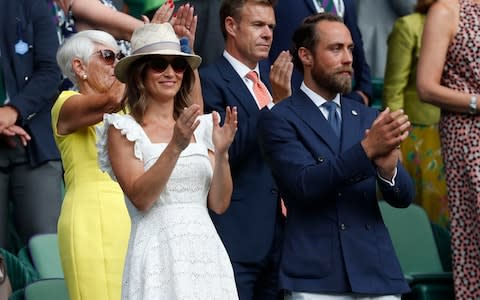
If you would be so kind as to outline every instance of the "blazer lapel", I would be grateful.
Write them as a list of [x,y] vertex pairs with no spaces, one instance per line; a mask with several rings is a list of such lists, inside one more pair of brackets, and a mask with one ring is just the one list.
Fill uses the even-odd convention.
[[340,140],[334,132],[330,125],[323,115],[320,110],[306,94],[300,91],[292,98],[292,108],[297,115],[318,135],[321,137],[332,151],[332,152],[337,153],[340,148]]
[[248,89],[243,80],[238,74],[228,61],[223,57],[222,57],[218,65],[219,71],[226,83],[227,88],[229,89],[234,97],[236,97],[238,103],[243,106],[245,110],[249,115],[253,115],[259,112],[259,108],[255,100]]
[[361,126],[362,112],[354,108],[349,101],[343,101],[343,98],[341,98],[342,123],[341,124],[342,128],[341,141],[341,149],[348,149],[353,145],[358,142],[359,138],[364,136],[363,127]]

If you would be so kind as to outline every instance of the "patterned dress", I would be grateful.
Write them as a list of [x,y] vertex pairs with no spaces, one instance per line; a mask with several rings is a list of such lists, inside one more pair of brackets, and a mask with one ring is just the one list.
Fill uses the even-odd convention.
[[[449,205],[451,213],[451,225],[454,275],[456,299],[480,299],[480,137],[480,115],[473,115],[442,111],[440,130],[443,154],[445,163]],[[457,32],[449,46],[441,82],[445,86],[454,90],[470,94],[480,95],[480,4],[469,0],[459,0],[460,7],[459,24]]]

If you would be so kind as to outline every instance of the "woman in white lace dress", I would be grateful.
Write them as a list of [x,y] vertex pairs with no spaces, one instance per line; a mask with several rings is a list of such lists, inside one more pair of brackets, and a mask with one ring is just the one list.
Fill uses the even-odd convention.
[[194,80],[193,70],[202,62],[199,56],[180,51],[180,44],[170,24],[149,24],[135,31],[132,37],[132,55],[120,61],[115,68],[115,73],[119,80],[126,83],[126,96],[123,102],[131,113],[127,115],[110,114],[104,115],[104,127],[98,128],[98,148],[101,168],[118,181],[125,195],[132,222],[132,227],[123,278],[122,299],[136,300],[141,299],[219,299],[238,299],[232,268],[228,255],[210,219],[207,207],[218,213],[224,212],[229,207],[232,188],[232,183],[228,160],[228,150],[237,129],[237,110],[228,108],[223,128],[219,126],[219,114],[201,115],[200,105],[190,103],[189,96]]

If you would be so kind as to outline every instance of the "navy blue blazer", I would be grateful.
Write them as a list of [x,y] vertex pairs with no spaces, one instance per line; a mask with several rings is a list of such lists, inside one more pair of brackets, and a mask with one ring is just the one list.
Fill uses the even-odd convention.
[[[0,26],[1,30],[0,41],[0,53],[5,84],[10,100],[9,104],[17,109],[19,113],[18,125],[25,129],[32,137],[27,146],[27,151],[30,165],[35,166],[49,160],[59,160],[60,156],[54,141],[52,132],[50,111],[58,93],[58,88],[61,78],[61,73],[55,58],[58,45],[58,40],[53,19],[45,1],[33,0],[0,0]],[[20,39],[28,44],[28,51],[24,54],[15,53],[15,45]]]
[[[292,37],[294,32],[300,25],[305,17],[317,13],[312,0],[279,0],[275,8],[275,12],[277,23],[275,28],[273,41],[269,56],[271,63],[273,63],[281,51],[288,50],[292,47]],[[354,80],[355,82],[353,90],[359,90],[365,93],[371,101],[373,90],[371,80],[370,68],[365,58],[361,34],[357,24],[355,5],[353,0],[344,0],[345,10],[343,19],[345,24],[350,31],[354,43],[353,58]],[[298,89],[303,79],[303,75],[299,71],[295,69],[292,78],[292,90]],[[347,96],[363,104],[363,100],[358,93],[353,92]]]
[[272,110],[262,109],[258,124],[261,148],[276,180],[288,210],[279,276],[282,289],[318,293],[341,293],[350,292],[368,294],[400,294],[409,290],[397,259],[387,230],[382,219],[377,202],[376,189],[377,183],[385,200],[394,207],[407,207],[414,196],[413,183],[403,167],[399,164],[394,187],[377,178],[376,168],[366,155],[360,143],[364,136],[365,130],[369,128],[377,115],[377,111],[345,97],[341,97],[342,125],[341,140],[337,137],[319,109],[303,92],[299,92],[274,106]]
[[[206,112],[216,111],[220,113],[224,121],[226,106],[236,106],[238,110],[238,130],[229,151],[229,159],[233,182],[233,190],[230,207],[222,216],[211,212],[211,217],[232,261],[239,262],[258,262],[265,258],[272,246],[276,222],[280,220],[278,191],[270,170],[264,161],[259,150],[257,134],[257,122],[260,111],[253,97],[242,79],[227,60],[222,56],[214,63],[200,70],[202,89]],[[262,63],[260,67],[260,77],[269,88],[267,71],[268,67]]]

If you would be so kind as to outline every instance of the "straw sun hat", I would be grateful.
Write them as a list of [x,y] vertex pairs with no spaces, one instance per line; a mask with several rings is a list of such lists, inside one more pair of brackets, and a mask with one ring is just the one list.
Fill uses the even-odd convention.
[[132,53],[118,62],[115,68],[115,76],[122,82],[126,82],[131,64],[143,57],[147,55],[168,55],[184,57],[192,69],[196,69],[201,64],[201,57],[193,54],[182,52],[179,40],[176,35],[170,23],[155,24],[151,23],[138,28],[134,32],[131,39]]

